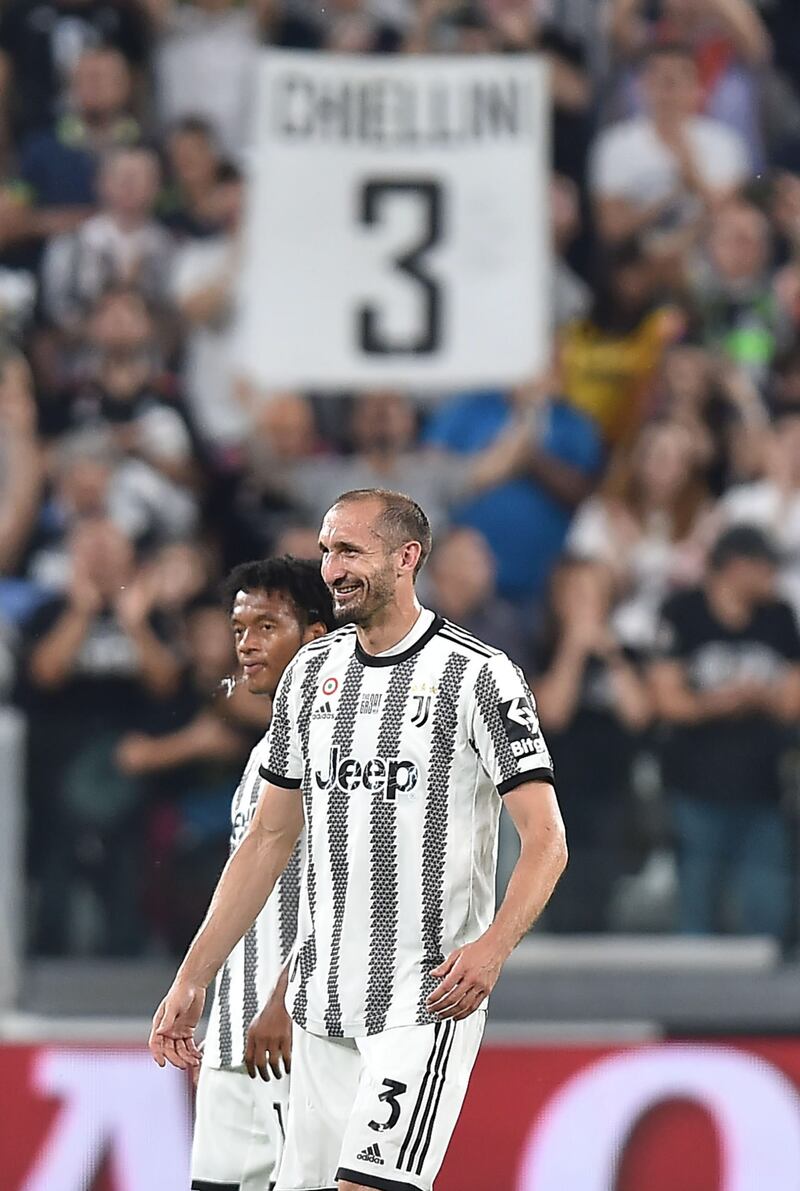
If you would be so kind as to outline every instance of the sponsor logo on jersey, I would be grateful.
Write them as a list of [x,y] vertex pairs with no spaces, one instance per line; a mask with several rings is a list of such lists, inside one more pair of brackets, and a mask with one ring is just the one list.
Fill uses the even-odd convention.
[[326,701],[317,708],[312,714],[311,719],[314,720],[335,719],[335,714],[329,701]]
[[336,789],[344,793],[352,793],[363,790],[370,794],[382,795],[385,801],[396,801],[398,795],[412,797],[419,780],[419,772],[415,763],[407,759],[397,758],[389,760],[377,756],[363,763],[354,757],[342,756],[339,746],[333,746],[330,750],[327,771],[315,770],[315,781],[321,791],[330,791]]
[[413,710],[410,723],[416,727],[422,727],[427,723],[429,718],[433,696],[430,694],[420,694],[412,696],[413,704]]
[[379,712],[382,702],[383,695],[380,693],[366,693],[362,695],[359,711],[360,715],[373,715]]
[[545,752],[545,745],[539,730],[537,716],[532,702],[529,696],[519,696],[510,700],[501,702],[499,707],[501,719],[514,756],[518,758]]
[[380,1149],[377,1143],[372,1143],[356,1155],[357,1160],[383,1165],[384,1161],[381,1154]]

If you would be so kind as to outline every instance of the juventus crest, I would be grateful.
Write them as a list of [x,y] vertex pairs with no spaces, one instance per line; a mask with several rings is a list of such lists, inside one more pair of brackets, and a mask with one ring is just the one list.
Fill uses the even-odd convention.
[[422,727],[427,723],[429,718],[433,696],[430,694],[425,695],[412,695],[413,710],[410,722],[414,727]]

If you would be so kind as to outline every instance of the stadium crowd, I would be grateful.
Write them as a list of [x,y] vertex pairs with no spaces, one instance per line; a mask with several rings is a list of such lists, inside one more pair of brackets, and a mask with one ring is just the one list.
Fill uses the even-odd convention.
[[[375,485],[408,491],[430,514],[437,542],[420,591],[425,602],[511,654],[530,676],[553,755],[572,862],[543,925],[552,931],[655,930],[764,932],[797,943],[795,896],[800,700],[800,194],[800,23],[790,0],[259,0],[2,0],[0,31],[0,699],[26,714],[30,948],[38,954],[180,952],[199,918],[226,851],[231,790],[266,717],[263,704],[227,679],[236,672],[219,581],[234,563],[273,552],[316,557],[318,519],[339,490]],[[262,44],[342,52],[544,53],[550,62],[554,105],[552,220],[557,257],[552,298],[557,337],[552,369],[509,392],[264,393],[237,373],[233,348],[240,221],[247,168],[254,65]]]

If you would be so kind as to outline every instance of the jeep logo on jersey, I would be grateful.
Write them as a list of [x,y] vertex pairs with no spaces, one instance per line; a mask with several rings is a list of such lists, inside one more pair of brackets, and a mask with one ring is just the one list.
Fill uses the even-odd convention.
[[397,794],[409,796],[417,785],[419,777],[417,766],[410,760],[374,758],[363,764],[353,757],[342,757],[338,745],[330,749],[327,772],[315,771],[315,781],[322,791],[338,790],[345,793],[352,793],[362,789],[371,794],[381,794],[386,801],[396,801]]
[[530,696],[519,696],[513,699],[499,703],[499,707],[501,719],[511,746],[512,753],[517,758],[544,752],[545,746],[539,731],[537,717]]

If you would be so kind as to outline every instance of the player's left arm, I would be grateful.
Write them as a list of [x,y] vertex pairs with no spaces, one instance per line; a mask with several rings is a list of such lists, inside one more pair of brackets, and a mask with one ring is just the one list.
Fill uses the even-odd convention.
[[506,795],[504,802],[518,832],[521,843],[520,855],[512,873],[503,902],[488,930],[474,942],[457,949],[431,974],[442,980],[428,1000],[428,1008],[437,1018],[461,1020],[480,1007],[495,986],[505,961],[543,911],[567,863],[567,850],[564,826],[553,786],[549,783],[536,781],[522,784]]
[[567,862],[567,851],[564,826],[553,786],[552,762],[540,729],[534,698],[520,670],[503,654],[495,654],[482,666],[472,689],[468,721],[469,741],[505,804],[520,837],[521,851],[501,906],[491,926],[480,938],[455,950],[432,974],[441,981],[427,1001],[428,1010],[440,1018],[463,1019],[480,1007],[493,988],[507,957],[541,914]]

